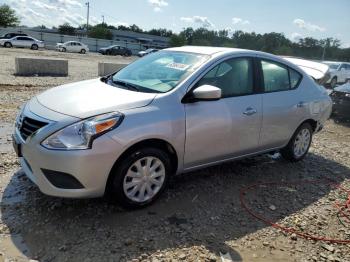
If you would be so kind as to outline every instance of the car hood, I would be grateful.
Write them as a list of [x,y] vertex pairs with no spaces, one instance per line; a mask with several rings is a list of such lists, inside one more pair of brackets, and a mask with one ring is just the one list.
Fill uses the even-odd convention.
[[44,106],[54,111],[67,115],[80,118],[85,118],[104,113],[141,107],[143,107],[151,103],[157,94],[137,92],[123,89],[106,84],[99,79],[94,79],[60,86],[50,89],[38,95],[37,98],[38,102]]

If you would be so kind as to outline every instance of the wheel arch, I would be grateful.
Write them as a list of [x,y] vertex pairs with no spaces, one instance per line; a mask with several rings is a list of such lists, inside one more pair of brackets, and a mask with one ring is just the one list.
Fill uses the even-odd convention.
[[317,121],[313,119],[310,118],[305,120],[299,124],[296,130],[302,125],[305,123],[307,123],[311,125],[313,132],[317,131],[318,125],[318,121]]
[[106,183],[105,191],[106,193],[111,183],[112,177],[113,172],[121,162],[128,155],[132,152],[138,149],[145,148],[145,147],[156,148],[162,150],[168,154],[170,158],[172,169],[172,174],[175,174],[178,168],[178,155],[174,147],[167,141],[162,139],[157,138],[153,138],[151,139],[147,139],[137,142],[134,144],[128,147],[118,158],[113,165],[110,172]]

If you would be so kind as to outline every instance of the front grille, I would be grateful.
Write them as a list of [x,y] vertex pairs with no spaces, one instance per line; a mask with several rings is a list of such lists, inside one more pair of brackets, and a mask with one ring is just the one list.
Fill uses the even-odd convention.
[[26,117],[24,117],[20,129],[19,129],[21,137],[25,140],[31,135],[38,130],[43,127],[47,125],[49,123],[39,121],[37,120]]

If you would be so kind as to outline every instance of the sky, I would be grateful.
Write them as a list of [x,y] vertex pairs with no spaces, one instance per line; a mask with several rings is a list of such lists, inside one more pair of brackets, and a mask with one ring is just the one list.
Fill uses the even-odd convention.
[[67,22],[75,26],[86,23],[87,8],[85,2],[90,1],[90,24],[101,23],[104,15],[105,22],[114,25],[128,25],[135,24],[144,29],[159,28],[166,28],[178,32],[187,27],[205,27],[211,30],[218,30],[225,29],[231,32],[238,30],[261,33],[277,32],[282,33],[295,42],[302,37],[313,37],[319,39],[329,37],[338,38],[341,42],[343,47],[350,47],[350,0],[222,0],[87,0],[83,1],[79,0],[0,0],[0,4],[6,3],[16,10],[21,19],[21,24],[29,26],[45,25],[49,27],[56,26]]

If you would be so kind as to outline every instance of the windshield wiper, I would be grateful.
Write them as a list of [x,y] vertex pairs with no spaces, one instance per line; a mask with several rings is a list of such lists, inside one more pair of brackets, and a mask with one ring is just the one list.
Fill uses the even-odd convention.
[[113,83],[117,85],[121,85],[126,87],[130,90],[133,90],[139,92],[140,90],[138,86],[131,83],[119,80],[117,80],[111,79]]

